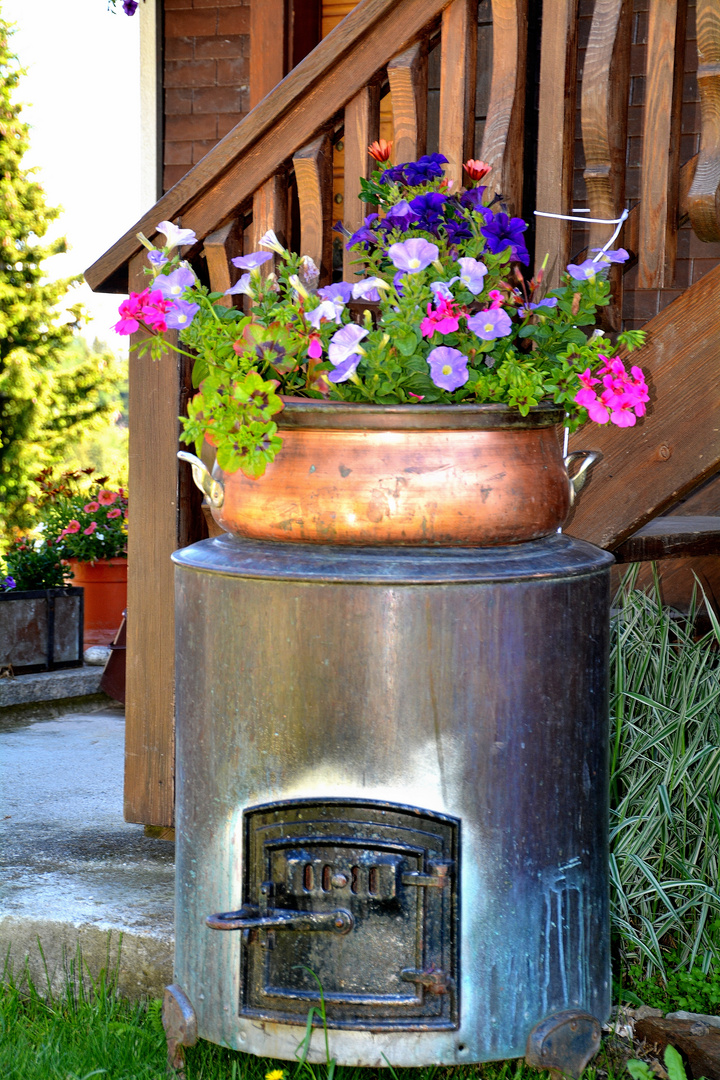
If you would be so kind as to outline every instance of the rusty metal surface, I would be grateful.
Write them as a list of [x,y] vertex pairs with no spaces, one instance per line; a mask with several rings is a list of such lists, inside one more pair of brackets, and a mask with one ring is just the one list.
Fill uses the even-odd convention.
[[225,494],[212,509],[214,520],[226,531],[248,538],[286,542],[425,546],[500,545],[546,537],[564,523],[570,509],[571,489],[558,435],[562,411],[555,407],[535,407],[527,417],[500,405],[436,406],[370,406],[320,402],[289,402],[277,419],[284,446],[260,479],[252,480],[239,471],[227,474],[216,466],[213,474],[221,483]]
[[18,592],[0,594],[0,665],[11,665],[15,674],[82,666],[83,606],[83,588],[67,587],[43,590],[25,590]]
[[[549,1014],[576,1008],[605,1021],[610,1003],[607,859],[607,660],[610,556],[563,535],[515,548],[442,551],[342,549],[213,539],[176,553],[177,615],[177,811],[176,978],[197,1011],[200,1036],[256,1054],[292,1059],[303,1034],[302,1016],[295,1025],[243,1015],[243,933],[220,933],[204,925],[208,913],[238,910],[245,898],[243,813],[276,800],[346,800],[411,806],[461,821],[458,1007],[458,1030],[392,1031],[330,1029],[331,1052],[341,1063],[369,1065],[448,1064],[523,1056],[531,1029]],[[432,996],[431,964],[404,963],[416,993]],[[350,941],[351,935],[306,935],[332,944]],[[323,1060],[323,1041],[316,1031],[310,1059]]]
[[191,1004],[181,987],[173,984],[165,988],[162,1009],[162,1021],[166,1036],[168,1052],[167,1063],[169,1076],[176,1076],[181,1080],[185,1079],[184,1058],[184,1047],[194,1045],[197,1040],[197,1020]]
[[588,1063],[599,1049],[601,1040],[601,1026],[596,1017],[579,1010],[566,1010],[543,1019],[531,1032],[527,1042],[526,1057],[527,1063],[541,1070],[549,1070],[554,1074],[579,1078]]

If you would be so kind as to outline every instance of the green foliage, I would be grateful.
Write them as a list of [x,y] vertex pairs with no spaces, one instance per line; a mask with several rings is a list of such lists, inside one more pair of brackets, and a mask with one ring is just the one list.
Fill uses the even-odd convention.
[[718,1014],[720,1010],[720,966],[712,967],[706,972],[701,964],[696,964],[689,971],[683,964],[682,956],[675,948],[663,953],[668,977],[663,980],[657,970],[648,976],[642,964],[630,964],[624,974],[628,984],[617,991],[619,999],[634,1005],[644,1005],[669,1011],[679,1009],[704,1014]]
[[122,374],[109,353],[84,352],[75,335],[82,313],[78,304],[59,312],[59,307],[78,278],[47,282],[42,264],[51,256],[66,250],[65,239],[42,243],[49,225],[59,216],[59,209],[47,207],[42,188],[21,162],[28,147],[28,126],[20,119],[21,107],[12,101],[22,74],[8,43],[9,25],[0,19],[0,503],[4,510],[4,525],[29,526],[33,520],[33,509],[27,503],[34,490],[31,478],[43,466],[62,458],[81,430],[117,408],[116,387]]
[[679,623],[656,597],[632,589],[632,576],[628,576],[616,600],[611,661],[611,774],[610,861],[613,925],[622,967],[638,986],[641,971],[647,980],[669,981],[669,967],[686,971],[684,986],[694,985],[696,967],[720,969],[720,660],[718,650],[720,627],[710,611],[714,629],[696,641],[691,624]]
[[[665,1048],[664,1061],[669,1080],[687,1080],[686,1074],[682,1058],[678,1051],[671,1044]],[[627,1063],[627,1069],[633,1080],[656,1080],[656,1073],[644,1062],[637,1059],[629,1059]]]
[[[62,553],[57,545],[43,537],[35,539],[22,537],[16,540],[9,548],[4,558],[0,560],[0,591],[16,591],[54,588],[63,586],[67,570],[62,563]],[[9,586],[7,578],[11,579],[14,584]]]
[[55,482],[39,478],[44,489],[40,512],[48,541],[56,545],[64,559],[74,559],[84,562],[125,556],[127,552],[127,519],[128,501],[127,494],[123,488],[116,491],[104,487],[106,476],[93,481],[90,487],[87,483],[89,476],[81,474],[67,474]]

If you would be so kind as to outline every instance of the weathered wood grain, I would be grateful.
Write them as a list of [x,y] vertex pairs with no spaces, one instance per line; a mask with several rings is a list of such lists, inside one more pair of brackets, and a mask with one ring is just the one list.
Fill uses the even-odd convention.
[[453,0],[443,12],[442,23],[439,122],[439,144],[441,151],[449,160],[444,169],[446,178],[452,181],[455,191],[463,184],[463,162],[473,156],[474,136],[474,112],[477,58],[477,3],[472,0]]
[[[577,18],[578,0],[545,0],[543,10],[539,98],[538,145],[543,149],[538,155],[536,208],[549,213],[569,215],[572,204],[575,128],[577,49]],[[536,274],[549,255],[544,281],[552,288],[559,283],[560,275],[570,260],[571,223],[555,219],[538,217],[536,221]]]
[[[273,175],[256,190],[253,196],[252,226],[249,232],[252,238],[251,251],[260,250],[259,241],[268,230],[274,231],[281,244],[286,245],[288,240],[288,192],[285,172],[282,170]],[[279,257],[275,254],[273,259],[263,264],[260,272],[270,273]]]
[[523,168],[523,134],[525,99],[525,74],[527,47],[527,0],[492,0],[493,24],[493,64],[490,100],[480,153],[480,158],[491,166],[491,171],[484,181],[490,189],[502,193],[512,213],[520,213],[522,204]]
[[428,49],[427,40],[423,39],[392,59],[387,67],[387,71],[391,94],[393,127],[393,161],[397,163],[413,161],[426,152],[428,91]]
[[[368,154],[368,146],[379,138],[379,112],[380,86],[375,83],[363,88],[346,106],[344,118],[344,226],[352,234],[361,227],[369,207],[360,200],[360,178],[368,178],[375,164]],[[351,253],[343,246],[343,280],[356,281],[361,275],[351,263]]]
[[701,240],[709,242],[720,240],[720,8],[716,0],[697,0],[696,15],[698,60],[697,76],[701,102],[701,135],[698,165],[688,199],[688,207],[693,229]]
[[254,192],[301,147],[309,142],[401,50],[405,49],[423,33],[430,33],[449,0],[363,0],[253,111],[222,140],[145,215],[122,238],[86,271],[87,282],[97,291],[127,291],[127,261],[139,250],[137,231],[153,236],[157,220],[176,220],[181,214],[183,227],[193,228],[200,240],[223,223],[252,198]]
[[676,257],[678,210],[679,135],[682,98],[682,85],[686,5],[675,0],[651,5],[648,14],[648,31],[646,92],[639,218],[638,273],[638,287],[642,289],[669,287],[673,283]]
[[717,373],[720,350],[720,321],[717,317],[716,300],[720,286],[720,266],[710,271],[645,326],[649,340],[638,360],[648,378],[652,400],[648,413],[632,430],[587,424],[570,439],[571,450],[600,449],[604,458],[593,467],[591,480],[583,490],[566,531],[610,550],[720,469],[720,384]]
[[[125,818],[129,821],[166,826],[173,826],[174,800],[174,635],[173,572],[170,556],[178,545],[178,511],[177,464],[180,375],[177,355],[168,350],[158,362],[131,352],[129,362],[129,462],[130,524],[128,544],[128,597],[125,764]],[[136,292],[145,287],[144,257],[141,253],[131,260],[130,287]],[[133,346],[140,336],[133,335]]]
[[614,549],[616,560],[621,563],[652,561],[661,559],[711,555],[720,555],[720,516],[679,516],[669,515],[653,519]]
[[[210,234],[204,240],[203,251],[206,259],[211,291],[225,293],[238,279],[240,275],[236,268],[232,266],[230,260],[242,255],[243,239],[238,219],[233,219],[221,228]],[[229,307],[233,307],[233,297],[224,295],[217,303]]]
[[287,69],[288,44],[287,35],[289,31],[285,0],[263,0],[250,4],[250,39],[253,45],[250,51],[249,66],[250,108],[253,109],[285,76]]
[[332,141],[330,135],[326,133],[299,150],[293,157],[298,194],[301,226],[301,254],[311,257],[320,272],[320,285],[329,284],[332,278]]

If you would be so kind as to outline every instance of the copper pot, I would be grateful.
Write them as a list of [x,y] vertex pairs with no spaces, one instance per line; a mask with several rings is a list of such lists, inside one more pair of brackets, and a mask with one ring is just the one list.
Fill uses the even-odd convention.
[[[214,519],[224,530],[242,537],[287,542],[365,545],[490,546],[523,542],[547,536],[563,525],[586,470],[597,455],[590,453],[563,457],[560,440],[562,410],[555,406],[536,406],[527,417],[502,405],[369,405],[296,399],[287,402],[277,421],[284,446],[261,478],[252,480],[239,471],[228,475],[216,466],[211,477],[200,460],[182,451],[180,457],[192,462],[195,479],[210,501]],[[572,482],[567,468],[581,461]]]

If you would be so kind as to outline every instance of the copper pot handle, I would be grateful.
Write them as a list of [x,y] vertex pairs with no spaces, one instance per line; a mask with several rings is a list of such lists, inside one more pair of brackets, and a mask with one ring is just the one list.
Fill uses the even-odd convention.
[[194,454],[184,451],[179,451],[176,457],[191,464],[194,482],[198,488],[207,498],[211,506],[219,508],[223,505],[224,497],[224,488],[222,482],[214,478],[202,460]]
[[[564,459],[570,484],[570,506],[574,505],[576,497],[584,486],[588,478],[587,473],[590,467],[604,455],[598,451],[578,451],[569,453]],[[575,472],[570,476],[570,468],[580,462]]]

